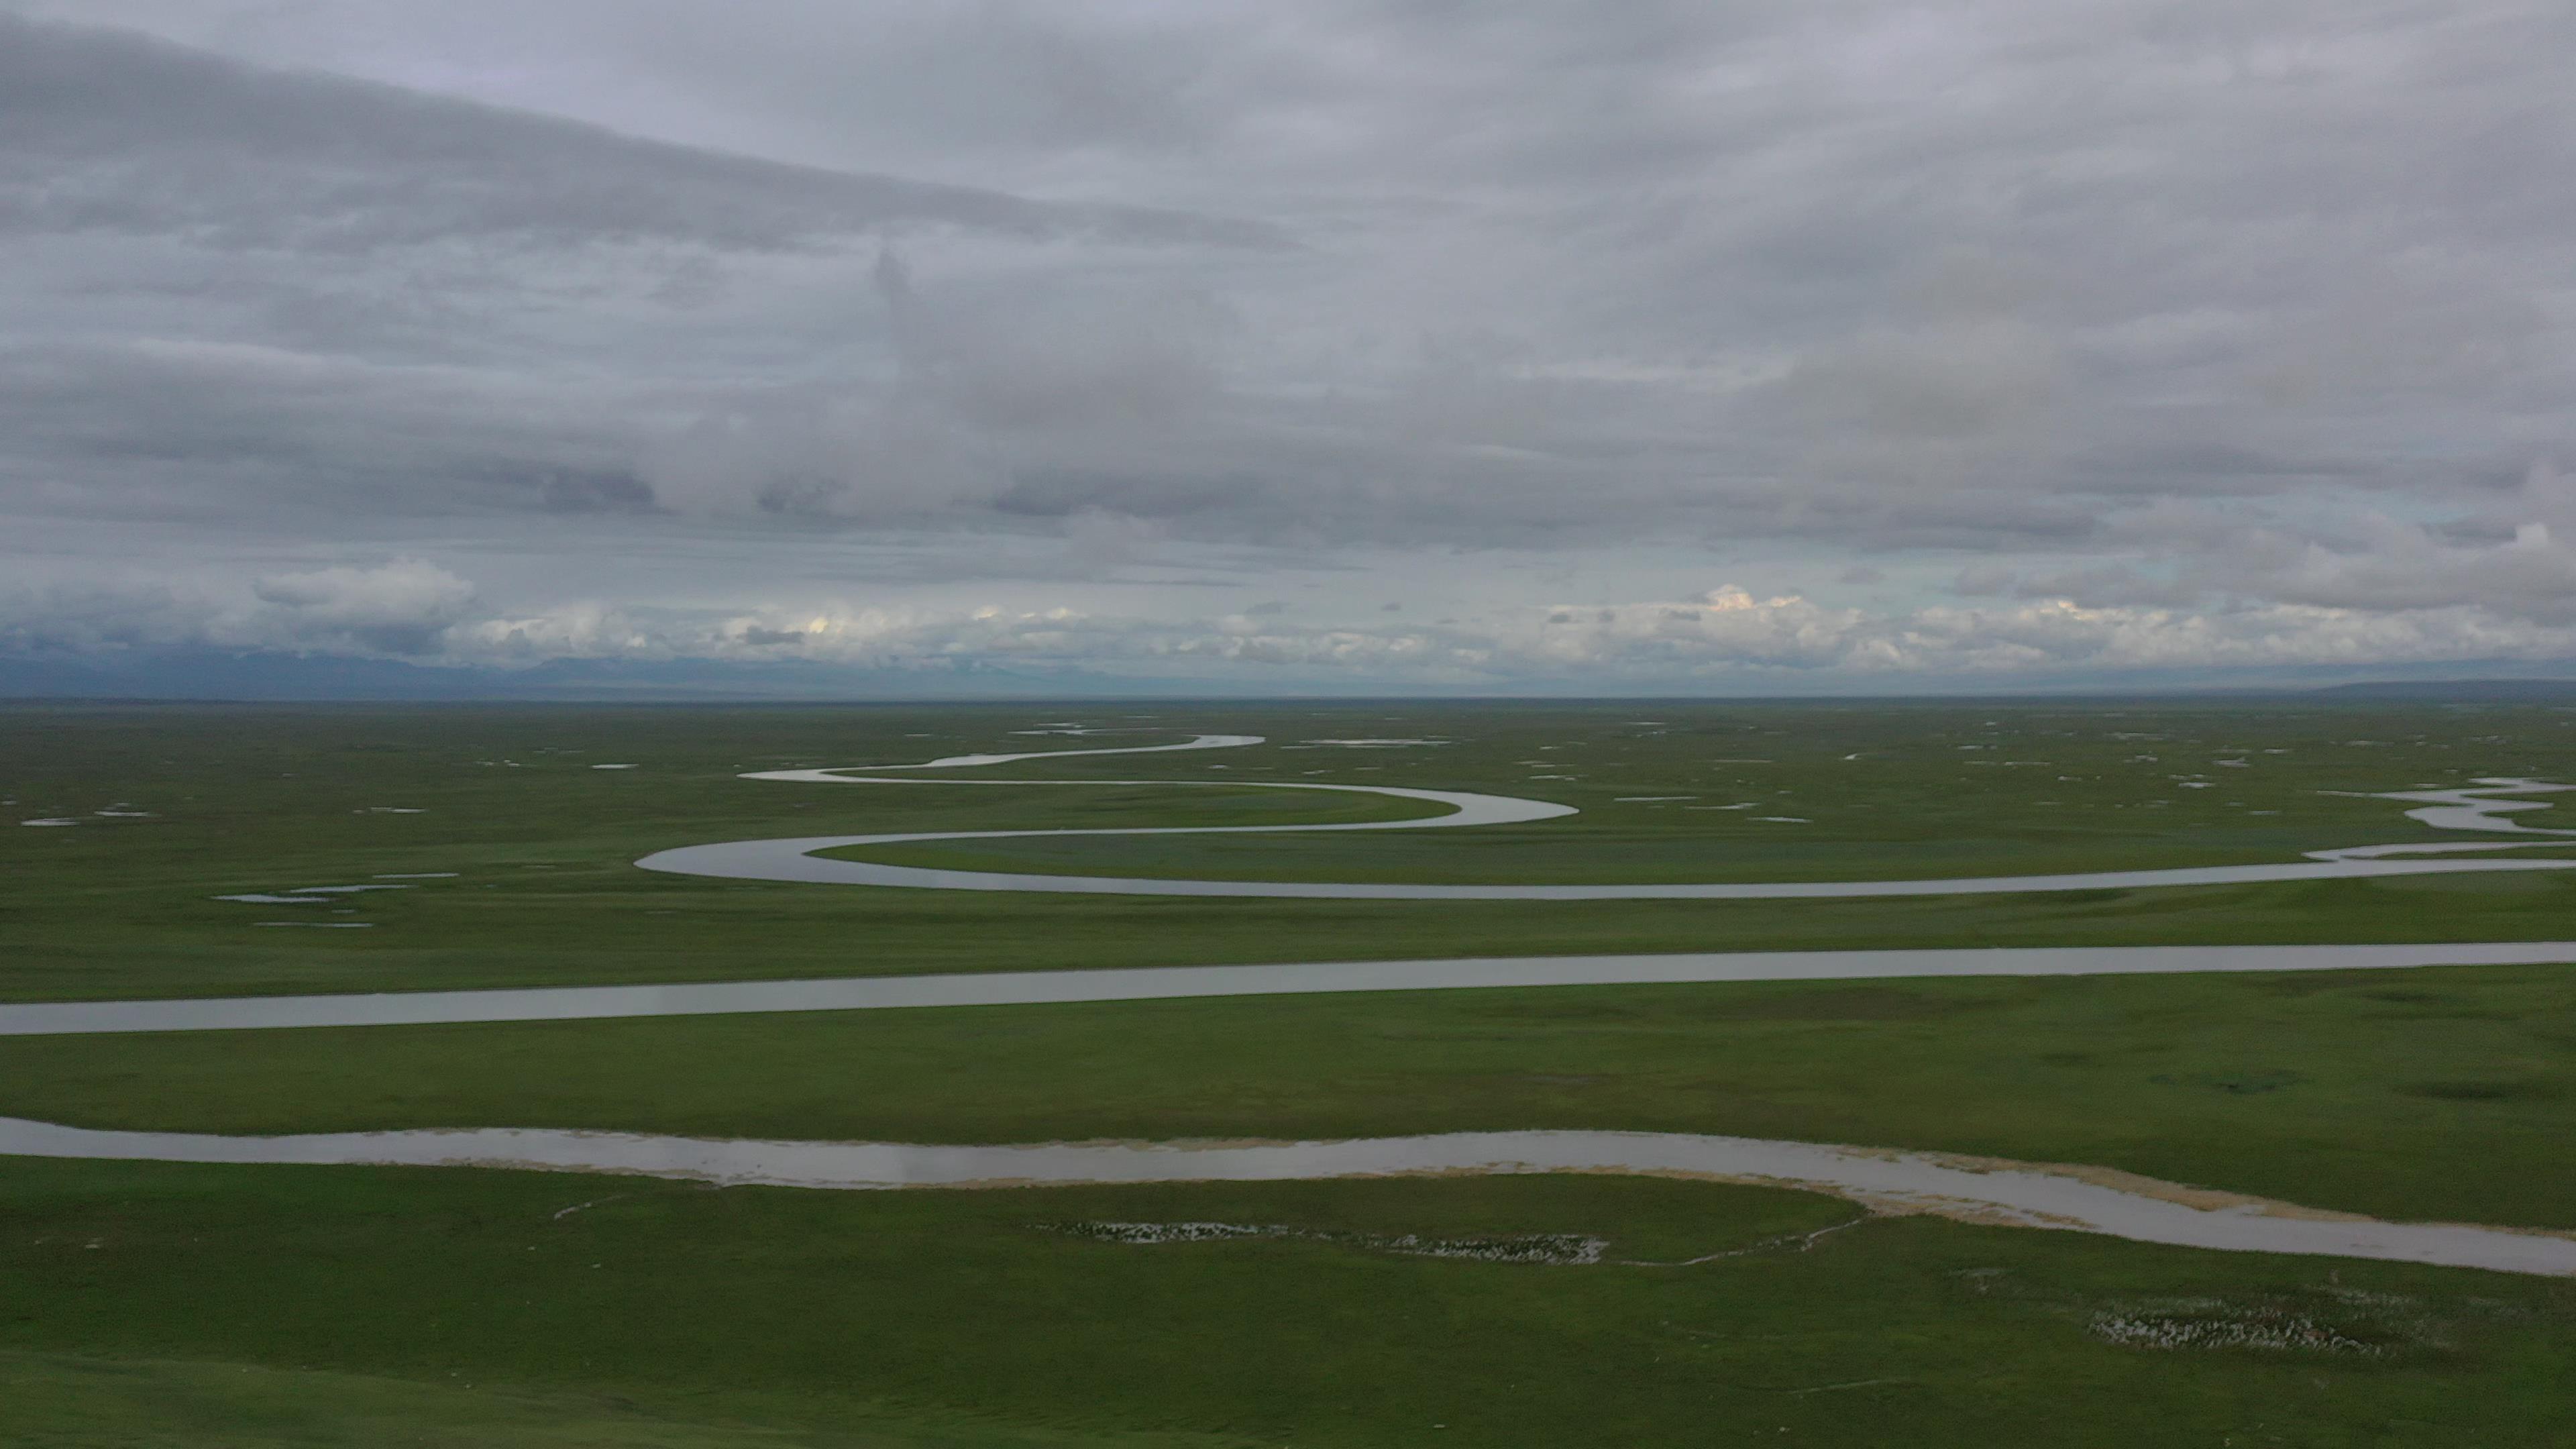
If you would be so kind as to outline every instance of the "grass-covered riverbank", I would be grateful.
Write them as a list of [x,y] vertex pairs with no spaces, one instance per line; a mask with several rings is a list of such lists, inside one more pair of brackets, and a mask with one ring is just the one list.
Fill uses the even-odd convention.
[[[1254,749],[1007,765],[985,776],[1317,780],[1495,791],[1575,803],[1583,814],[1533,824],[1453,831],[994,842],[914,849],[914,858],[1021,868],[1348,879],[1588,881],[1902,877],[2289,861],[2306,849],[2442,836],[2405,819],[2396,803],[2345,795],[2504,773],[2576,778],[2575,715],[2541,708],[2006,706],[1206,706],[1095,720],[1147,732],[1076,740],[1014,733],[1055,715],[1016,709],[643,709],[17,710],[0,714],[8,818],[78,820],[72,827],[0,827],[1,998],[22,1000],[495,986],[1323,959],[1825,947],[2553,938],[2563,932],[2576,881],[2530,876],[1834,902],[1394,903],[1137,899],[816,888],[659,876],[631,865],[649,851],[716,840],[840,832],[1319,822],[1416,816],[1420,806],[1363,796],[1215,788],[794,785],[736,779],[742,770],[926,759],[963,750],[1172,739],[1205,725],[1270,735]],[[320,885],[391,885],[305,905],[220,900]],[[1374,747],[1309,741],[1444,738],[1450,744]]]
[[[2572,1407],[2563,1366],[2576,1347],[2576,1300],[2567,1284],[2455,1271],[2146,1249],[2105,1240],[1914,1219],[1860,1224],[1800,1253],[1779,1240],[1849,1219],[1846,1207],[1803,1195],[1695,1184],[1560,1178],[945,1193],[827,1193],[481,1172],[15,1164],[7,1177],[9,1279],[46,1311],[0,1321],[0,1341],[95,1358],[244,1363],[299,1373],[294,1415],[196,1390],[200,1443],[337,1405],[372,1414],[435,1385],[453,1417],[587,1413],[550,1442],[738,1443],[765,1429],[791,1443],[1084,1444],[1118,1430],[1185,1437],[1108,1442],[1530,1445],[1742,1442],[2157,1445],[2204,1442],[2546,1445]],[[1618,1257],[1676,1257],[1775,1245],[1694,1268],[1544,1266],[1413,1256],[1347,1241],[1529,1233],[1604,1235]],[[1134,1246],[1049,1229],[1099,1220],[1282,1223],[1345,1236]],[[47,1391],[59,1414],[106,1412],[60,1384],[78,1368],[56,1362]]]
[[[422,1443],[902,1446],[1699,1443],[2544,1445],[2576,1414],[2576,1286],[2497,1274],[2149,1247],[2094,1237],[1913,1219],[1859,1223],[1797,1252],[1772,1241],[1852,1219],[1849,1205],[1807,1194],[1599,1176],[970,1192],[832,1193],[459,1169],[201,1167],[0,1158],[0,1384],[19,1436],[44,1445],[375,1443],[395,1424]],[[148,997],[1441,956],[1867,947],[2564,939],[2576,881],[2532,874],[1905,900],[1440,904],[1001,896],[688,880],[633,868],[652,849],[777,834],[1395,819],[1417,808],[1367,797],[1217,788],[863,787],[740,781],[739,772],[1236,731],[1272,737],[1256,749],[1001,766],[998,776],[1387,783],[1560,799],[1582,815],[1491,830],[961,844],[916,856],[1029,869],[1359,880],[1839,879],[2279,861],[2306,849],[2438,837],[2366,793],[2516,774],[2576,781],[2575,715],[2536,706],[1132,706],[1084,722],[1153,732],[1083,740],[1014,734],[1066,716],[1023,709],[14,710],[0,715],[0,1000]],[[2367,973],[1572,988],[491,1025],[0,1039],[0,1113],[88,1125],[233,1132],[512,1125],[909,1142],[1349,1136],[1550,1126],[1711,1132],[2083,1163],[2390,1218],[2576,1227],[2576,967],[2452,967]],[[1758,1248],[1689,1269],[1472,1262],[1389,1251],[1406,1236],[1597,1235],[1614,1256],[1666,1260]],[[1278,1224],[1286,1235],[1142,1247],[1041,1228],[1088,1220]]]
[[0,1113],[85,1126],[249,1133],[521,1125],[812,1140],[992,1142],[1193,1137],[1330,1138],[1547,1127],[1680,1131],[1941,1150],[2102,1166],[2375,1216],[2576,1228],[2576,1156],[2560,1148],[2576,1118],[2576,967],[2490,967],[2281,975],[1594,988],[1165,1001],[678,1019],[0,1039]]

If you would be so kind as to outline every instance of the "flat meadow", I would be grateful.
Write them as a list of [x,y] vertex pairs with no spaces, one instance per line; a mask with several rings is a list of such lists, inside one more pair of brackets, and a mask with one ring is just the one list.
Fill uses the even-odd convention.
[[[1577,1175],[861,1193],[486,1170],[88,1162],[0,1157],[0,1396],[32,1408],[32,1444],[375,1443],[392,1423],[424,1443],[992,1445],[1910,1443],[2556,1444],[2576,1418],[2576,1283],[2416,1265],[2196,1251],[1923,1217],[1868,1217],[1836,1198],[1757,1186]],[[1432,812],[1402,799],[1255,788],[1309,782],[1482,791],[1578,806],[1560,819],[1451,832],[1023,838],[871,848],[870,860],[1042,873],[1444,883],[1905,879],[2287,862],[2315,849],[2447,839],[2374,794],[2507,776],[2576,781],[2576,711],[2551,706],[2170,699],[2011,702],[1211,703],[948,706],[13,707],[0,718],[0,1002],[379,991],[1291,961],[1871,947],[2563,940],[2576,935],[2576,878],[2556,872],[1852,900],[1492,902],[1200,899],[924,891],[684,878],[634,868],[651,851],[768,835],[1389,821]],[[1546,988],[507,1024],[0,1038],[0,1114],[76,1125],[240,1133],[500,1126],[910,1142],[1342,1137],[1545,1127],[1720,1133],[2078,1163],[2384,1217],[2576,1230],[2576,974],[2529,966],[2271,974]],[[1174,741],[1204,730],[1265,736],[1246,749],[1019,762],[974,772],[1028,787],[746,782],[743,772]],[[1402,1241],[1584,1234],[1611,1245],[1596,1264],[1493,1262],[1406,1251]],[[1066,1230],[1086,1222],[1254,1224],[1267,1235],[1139,1245]]]

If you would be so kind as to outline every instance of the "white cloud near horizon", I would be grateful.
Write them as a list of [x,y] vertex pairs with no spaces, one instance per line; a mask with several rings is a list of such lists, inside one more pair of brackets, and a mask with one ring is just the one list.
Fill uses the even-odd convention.
[[1127,678],[1164,686],[1217,675],[1232,687],[1307,692],[1334,686],[1484,692],[1593,687],[1605,693],[1811,689],[1862,684],[1903,691],[1933,685],[2000,687],[2084,677],[2200,679],[2213,670],[2364,669],[2449,657],[2540,663],[2576,653],[2576,618],[2543,623],[2458,604],[2375,610],[2280,602],[2191,611],[2144,605],[2085,606],[2060,597],[1979,607],[1938,604],[1903,610],[1827,607],[1795,594],[1761,597],[1732,586],[1681,599],[1509,608],[1484,617],[1355,625],[1300,621],[1279,608],[1200,617],[1144,617],[1052,608],[811,605],[732,612],[625,606],[592,598],[529,614],[486,607],[468,581],[416,558],[266,575],[247,586],[145,583],[0,596],[0,653],[111,662],[201,650],[378,657],[435,667],[507,671],[567,660],[636,664],[801,665],[930,678],[966,667],[997,666],[1044,678]]

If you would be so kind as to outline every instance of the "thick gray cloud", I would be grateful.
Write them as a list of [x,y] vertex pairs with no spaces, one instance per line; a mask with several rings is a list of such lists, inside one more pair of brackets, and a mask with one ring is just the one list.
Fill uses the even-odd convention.
[[[398,0],[0,0],[0,501],[26,582],[0,608],[25,648],[126,641],[447,657],[1056,657],[1217,678],[1282,667],[1386,680],[1724,681],[1747,669],[1839,677],[2557,659],[2576,615],[2568,268],[2576,221],[2576,119],[2548,57],[2576,50],[2576,11],[2522,3],[2354,7],[2285,0],[1857,0],[1829,5],[1040,4]],[[182,585],[150,574],[150,520],[191,529]],[[581,561],[621,552],[654,562],[624,580]]]
[[804,167],[644,140],[573,122],[322,74],[264,69],[128,33],[0,16],[0,93],[9,97],[6,169],[0,172],[0,230],[177,234],[213,247],[351,251],[420,244],[552,245],[649,240],[768,251],[904,226],[943,225],[1045,237],[1088,231],[1107,238],[1249,244],[1275,240],[1261,226],[1130,207],[1050,205],[987,190]]

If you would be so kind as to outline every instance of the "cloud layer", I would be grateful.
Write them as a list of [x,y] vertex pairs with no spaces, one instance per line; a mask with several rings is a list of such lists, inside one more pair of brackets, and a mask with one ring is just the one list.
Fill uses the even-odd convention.
[[1038,660],[1164,677],[1728,688],[1743,679],[1967,678],[2564,660],[2576,620],[2574,484],[2576,129],[2551,57],[2576,51],[2576,12],[2517,3],[2322,8],[2292,0],[1861,0],[1830,6],[1091,5],[570,0],[553,5],[0,0],[0,508],[15,587],[0,588],[0,635],[20,650],[255,647],[464,662],[580,657]]

